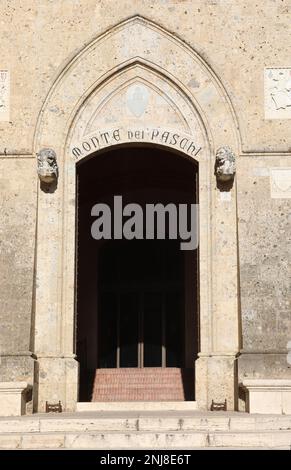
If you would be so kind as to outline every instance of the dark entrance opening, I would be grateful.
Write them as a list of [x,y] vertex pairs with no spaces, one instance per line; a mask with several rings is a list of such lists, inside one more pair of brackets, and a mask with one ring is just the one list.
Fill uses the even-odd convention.
[[113,225],[113,199],[117,194],[122,196],[124,205],[131,203],[139,204],[145,210],[145,204],[185,204],[197,203],[198,177],[197,165],[184,157],[158,148],[129,146],[94,155],[90,159],[80,163],[77,168],[77,225],[76,290],[77,340],[77,357],[80,364],[80,401],[143,400],[194,400],[194,365],[198,349],[198,279],[197,250],[186,251],[180,250],[180,239],[169,239],[167,231],[165,239],[119,239],[95,240],[91,234],[91,225],[96,218],[91,216],[91,209],[97,203],[104,203],[111,207]]
[[184,367],[185,360],[182,349],[184,342],[184,289],[184,269],[183,256],[177,241],[173,240],[130,240],[108,242],[100,254],[99,269],[98,342],[97,349],[98,367],[103,368],[126,367]]

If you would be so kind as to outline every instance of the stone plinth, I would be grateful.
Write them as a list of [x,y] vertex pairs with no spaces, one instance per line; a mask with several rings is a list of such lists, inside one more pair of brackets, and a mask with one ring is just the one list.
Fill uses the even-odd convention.
[[247,391],[247,410],[249,413],[276,414],[291,414],[291,380],[285,379],[247,379],[242,383],[242,387]]
[[25,396],[26,392],[32,387],[28,383],[24,382],[0,382],[0,416],[19,416],[25,414],[25,402],[26,404]]

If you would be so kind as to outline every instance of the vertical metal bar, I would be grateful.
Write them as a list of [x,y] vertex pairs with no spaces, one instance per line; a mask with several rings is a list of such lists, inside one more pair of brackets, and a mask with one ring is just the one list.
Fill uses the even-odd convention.
[[144,294],[145,293],[141,292],[138,295],[138,314],[139,334],[138,355],[138,367],[140,368],[144,367]]
[[117,332],[117,342],[116,361],[116,367],[119,368],[120,368],[120,326],[121,322],[120,319],[120,299],[121,295],[118,291],[117,296],[117,320],[116,324]]
[[166,294],[164,290],[162,292],[162,319],[161,317],[162,323],[162,367],[166,367],[166,315],[165,302],[165,298]]

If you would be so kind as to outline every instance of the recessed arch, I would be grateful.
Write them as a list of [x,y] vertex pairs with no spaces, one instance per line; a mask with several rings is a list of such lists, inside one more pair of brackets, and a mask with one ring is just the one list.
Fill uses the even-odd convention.
[[[124,208],[130,203],[142,211],[146,219],[146,204],[158,203],[164,206],[197,203],[197,164],[189,157],[169,151],[166,147],[148,146],[131,144],[107,149],[77,163],[77,205],[78,209],[77,224],[76,312],[77,316],[77,355],[80,366],[80,401],[121,400],[146,400],[150,398],[157,400],[194,400],[194,367],[198,349],[198,313],[199,301],[197,279],[197,250],[184,251],[180,249],[178,240],[169,239],[169,225],[165,224],[165,239],[149,239],[146,234],[147,222],[143,225],[137,239],[129,240],[123,232],[121,239],[94,239],[90,232],[95,219],[91,215],[91,208],[102,201],[102,206],[111,211],[116,219],[121,214],[116,206],[116,198]],[[176,388],[167,390],[162,384],[166,374],[176,384]],[[138,392],[132,379],[143,378],[146,373],[147,382]],[[108,389],[107,384],[111,377],[115,383],[122,379],[123,389],[114,386]],[[157,395],[153,395],[153,386]]]
[[[234,186],[227,200],[223,199],[217,188],[214,172],[215,151],[219,146],[228,145],[238,154],[241,145],[234,111],[224,87],[204,60],[185,43],[159,26],[138,15],[119,24],[92,41],[66,65],[52,86],[39,115],[34,138],[34,152],[44,148],[53,148],[57,155],[59,170],[58,186],[53,190],[43,191],[40,187],[38,193],[38,226],[36,268],[35,353],[39,366],[38,410],[43,410],[46,402],[61,397],[66,410],[75,409],[77,397],[78,369],[74,347],[75,329],[74,306],[75,272],[74,260],[75,246],[76,163],[79,159],[110,147],[130,144],[162,146],[199,161],[200,248],[200,346],[196,379],[196,393],[200,408],[207,407],[211,400],[223,401],[226,396],[231,409],[235,401],[235,359],[238,348],[236,194]],[[124,107],[116,100],[109,112],[110,96],[121,91],[126,75],[133,80],[143,79],[152,83],[153,92],[157,90],[168,99],[169,109],[164,108],[161,121],[153,119],[148,124],[142,115],[130,120],[123,115]],[[95,142],[104,135],[104,142],[76,157],[72,150],[88,137]],[[171,106],[178,110],[190,129],[185,133],[171,125]],[[96,111],[102,102],[109,105],[96,115]],[[227,311],[226,325],[221,323],[221,313]],[[220,276],[227,258],[229,269]],[[96,128],[86,135],[90,121]],[[210,373],[211,367],[219,371],[217,375]],[[114,114],[114,122],[109,121]]]
[[[223,85],[214,72],[201,56],[193,49],[177,37],[151,21],[139,16],[135,16],[120,23],[92,41],[75,55],[65,66],[54,82],[47,96],[39,115],[34,138],[34,146],[35,152],[40,147],[43,133],[49,138],[48,131],[50,126],[55,127],[50,121],[63,116],[75,114],[82,104],[95,88],[100,86],[119,70],[137,62],[143,63],[147,66],[156,69],[177,84],[196,106],[200,114],[207,122],[207,128],[210,132],[215,127],[221,128],[222,134],[226,134],[234,149],[239,153],[240,147],[239,128],[231,101]],[[118,43],[122,44],[127,33],[132,38],[138,37],[131,47],[127,47],[127,51],[118,51]],[[216,118],[222,113],[213,113],[215,106],[223,107],[223,114],[224,126],[218,125]],[[66,99],[66,89],[73,88],[76,94],[75,101]],[[190,86],[192,77],[200,85],[197,89]],[[78,79],[82,74],[83,69],[87,71],[86,78],[80,83]],[[220,146],[219,135],[213,134],[218,141],[213,143],[215,147]],[[162,42],[160,49],[164,47],[163,54],[160,54],[158,44]],[[106,48],[115,52],[111,57]],[[165,49],[170,56],[164,55]],[[109,60],[103,61],[103,57],[109,58]],[[179,70],[178,77],[175,70]],[[154,36],[149,35],[150,30]]]
[[[69,127],[66,129],[67,141],[67,151],[73,142],[79,139],[86,134],[86,128],[92,127],[92,120],[94,120],[97,114],[101,114],[105,103],[108,103],[113,96],[119,94],[132,83],[143,81],[148,87],[152,89],[166,101],[167,101],[174,111],[178,113],[181,120],[184,124],[189,134],[201,134],[201,140],[204,139],[204,146],[212,145],[213,139],[209,132],[209,128],[202,118],[195,103],[191,102],[190,97],[181,89],[179,85],[166,75],[160,71],[156,70],[143,60],[126,63],[117,68],[112,73],[100,86],[95,86],[86,97],[81,106],[78,103],[77,109],[72,111]],[[111,123],[107,124],[104,121],[100,120],[95,124],[95,128],[112,127]],[[125,117],[121,113],[115,121],[115,126],[125,121]],[[164,127],[164,120],[162,125],[154,120],[153,122],[159,127]],[[137,126],[141,123],[137,118],[136,124]],[[118,109],[122,110],[121,103]],[[142,122],[145,127],[144,118]]]
[[[139,74],[137,69],[135,76],[127,80],[121,85],[117,86],[113,92],[109,95],[101,102],[99,107],[95,110],[95,114],[91,117],[91,122],[88,123],[88,127],[85,131],[92,129],[92,122],[98,114],[102,112],[110,100],[112,100],[118,96],[122,92],[129,89],[131,86],[138,85],[144,85],[151,89],[168,103],[178,115],[181,121],[185,126],[185,131],[190,133],[189,125],[182,112],[177,106],[170,96],[163,93],[162,89],[157,86],[154,82],[154,80],[150,81],[144,77]],[[124,74],[127,69],[123,69],[119,74]],[[144,70],[149,71],[150,69],[143,67]],[[138,68],[137,64],[135,67]]]

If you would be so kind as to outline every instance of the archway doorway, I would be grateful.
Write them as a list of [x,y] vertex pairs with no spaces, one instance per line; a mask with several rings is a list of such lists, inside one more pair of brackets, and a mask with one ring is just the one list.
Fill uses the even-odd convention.
[[91,231],[94,219],[91,215],[92,207],[97,203],[103,203],[112,209],[112,228],[114,223],[114,196],[121,196],[123,206],[134,203],[145,209],[146,204],[189,204],[197,203],[198,183],[198,170],[195,162],[169,151],[155,147],[128,146],[118,148],[94,155],[90,159],[80,162],[77,168],[77,242],[76,275],[77,355],[80,366],[80,401],[177,400],[194,400],[194,366],[198,350],[198,250],[180,250],[180,238],[172,239],[169,230],[169,220],[165,232],[165,239],[159,239],[156,232],[153,239],[146,239],[145,222],[139,239],[127,240],[120,232],[116,239],[93,239]]

